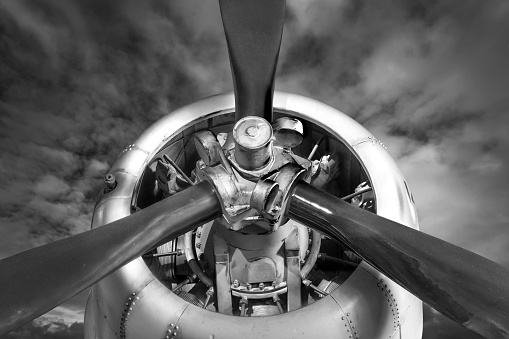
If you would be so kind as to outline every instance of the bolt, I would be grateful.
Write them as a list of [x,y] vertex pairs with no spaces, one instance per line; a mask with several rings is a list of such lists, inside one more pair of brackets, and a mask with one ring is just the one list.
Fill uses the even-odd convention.
[[240,287],[239,286],[239,282],[236,278],[233,283],[233,287],[236,288]]
[[202,236],[201,232],[197,232],[196,235],[197,238],[201,238],[201,234]]
[[110,173],[108,173],[105,177],[105,183],[107,187],[108,191],[110,191],[114,189],[116,185],[116,179],[114,175]]
[[247,289],[250,290],[251,290],[251,284],[247,283]]
[[201,247],[201,243],[197,242],[196,244],[196,248],[200,249]]
[[259,285],[259,289],[262,290],[263,290],[265,286],[264,283],[260,283]]

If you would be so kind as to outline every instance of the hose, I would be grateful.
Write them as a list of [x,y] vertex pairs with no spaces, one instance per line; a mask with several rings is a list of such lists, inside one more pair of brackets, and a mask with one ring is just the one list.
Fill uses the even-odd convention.
[[193,249],[192,235],[192,231],[186,233],[184,239],[185,249],[185,253],[186,259],[190,267],[193,272],[199,279],[201,281],[209,288],[213,286],[213,282],[211,278],[205,274],[202,269],[195,257]]
[[312,232],[312,242],[310,252],[306,261],[303,267],[301,268],[300,273],[302,279],[306,279],[307,276],[315,264],[318,257],[319,252],[321,245],[321,235],[318,231],[314,230]]

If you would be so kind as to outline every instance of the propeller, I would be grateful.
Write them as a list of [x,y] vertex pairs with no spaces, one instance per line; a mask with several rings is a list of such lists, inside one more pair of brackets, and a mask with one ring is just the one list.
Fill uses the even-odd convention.
[[50,310],[63,302],[157,245],[163,239],[174,238],[221,215],[221,207],[212,186],[207,182],[202,182],[125,218],[116,221],[104,226],[61,240],[26,251],[0,261],[0,335],[8,332],[28,322]]
[[219,0],[222,20],[227,42],[233,78],[235,97],[236,121],[247,116],[259,116],[272,123],[273,107],[274,78],[279,54],[285,14],[285,0]]
[[353,206],[306,183],[300,182],[295,186],[289,201],[289,216],[293,219],[314,228],[347,245],[368,263],[447,317],[469,329],[487,338],[509,338],[509,272],[499,265],[483,257],[439,239]]

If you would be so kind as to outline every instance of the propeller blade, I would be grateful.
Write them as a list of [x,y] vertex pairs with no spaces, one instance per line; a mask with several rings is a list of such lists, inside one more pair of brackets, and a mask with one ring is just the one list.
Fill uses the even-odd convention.
[[289,217],[346,244],[363,259],[410,292],[449,318],[469,329],[487,338],[509,338],[509,272],[499,265],[483,257],[439,239],[355,207],[308,184],[301,182],[296,185],[289,202]]
[[203,182],[129,216],[98,228],[61,240],[26,251],[0,261],[0,334],[6,333],[45,313],[152,248],[163,238],[173,238],[221,215],[221,206],[211,185],[207,182]]
[[285,14],[285,0],[219,0],[220,7],[224,29],[227,41],[233,77],[235,97],[236,121],[247,116],[259,116],[272,123],[273,105],[274,79],[280,47]]

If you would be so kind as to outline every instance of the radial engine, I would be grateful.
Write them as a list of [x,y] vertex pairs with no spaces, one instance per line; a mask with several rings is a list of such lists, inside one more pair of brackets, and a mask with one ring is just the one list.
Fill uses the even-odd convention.
[[[245,336],[255,338],[264,333],[286,337],[311,337],[320,329],[322,337],[349,338],[372,338],[398,336],[402,331],[420,333],[422,326],[422,309],[420,301],[365,263],[344,243],[338,242],[289,218],[285,210],[292,185],[300,179],[369,212],[385,214],[412,227],[417,227],[415,211],[408,189],[383,145],[358,124],[335,109],[305,97],[276,92],[274,108],[275,116],[272,124],[260,117],[246,116],[235,123],[232,94],[216,96],[185,107],[160,120],[122,153],[110,172],[95,211],[93,228],[130,213],[134,213],[202,181],[210,182],[221,202],[222,216],[174,239],[162,239],[158,246],[95,285],[87,306],[87,315],[91,314],[98,319],[87,319],[86,339],[102,332],[101,338],[164,338],[163,332],[169,337],[235,337],[249,326],[258,329]],[[395,203],[379,204],[380,196]],[[403,318],[412,319],[412,325],[404,326]]]

